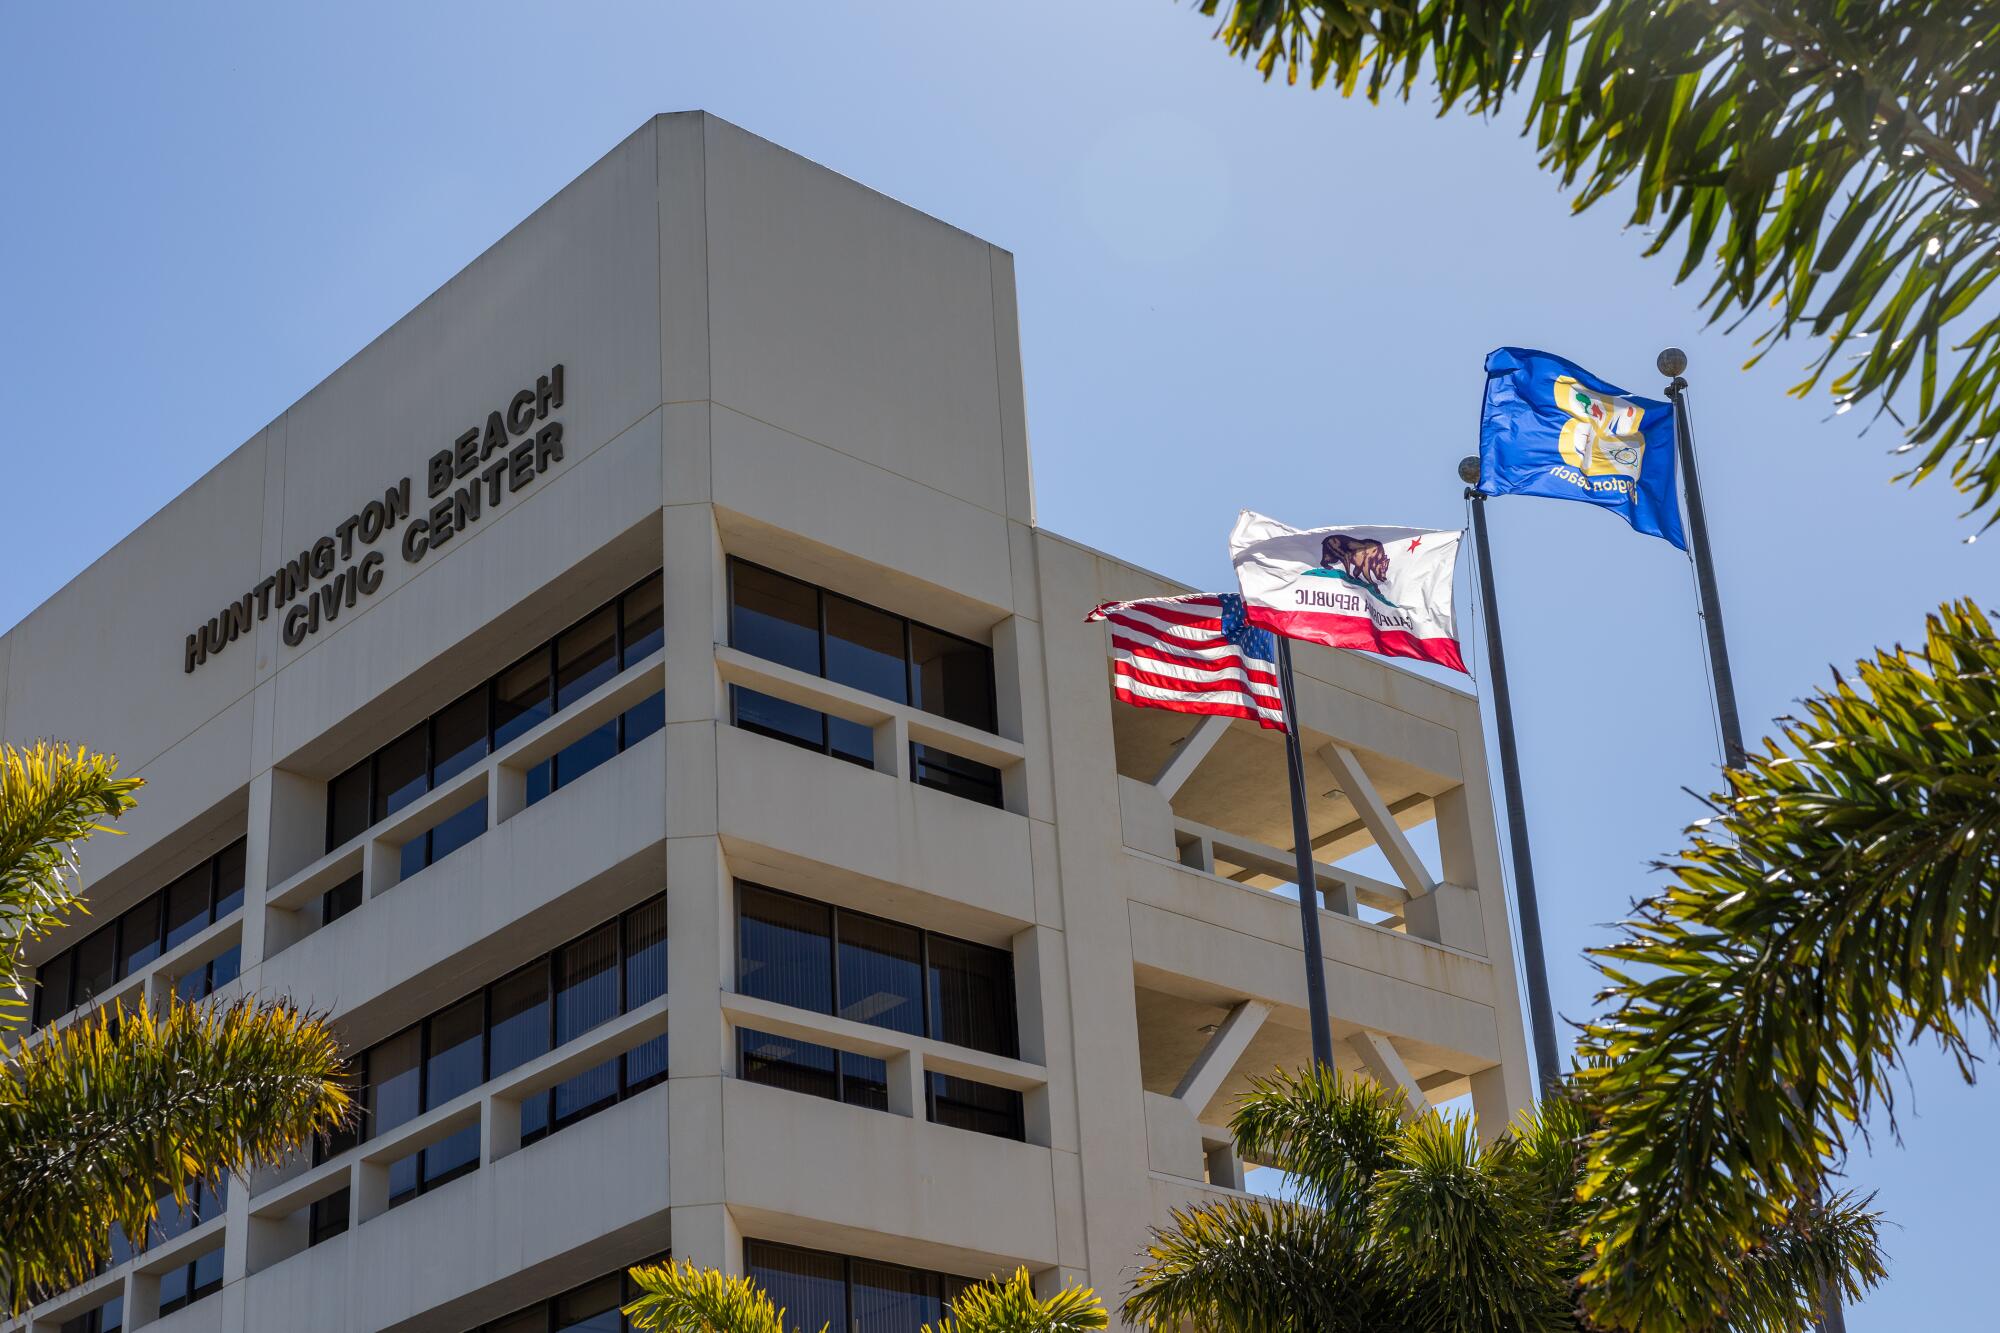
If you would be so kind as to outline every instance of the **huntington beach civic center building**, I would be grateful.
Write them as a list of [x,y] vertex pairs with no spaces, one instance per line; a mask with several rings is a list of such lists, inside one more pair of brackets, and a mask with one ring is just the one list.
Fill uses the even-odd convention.
[[[1293,864],[1283,738],[1252,723],[1136,708],[1114,701],[1099,603],[1189,590],[1035,524],[1011,254],[707,115],[654,118],[0,639],[0,736],[87,741],[148,782],[123,837],[92,840],[83,864],[91,914],[32,947],[39,1032],[108,1005],[280,995],[330,1015],[351,1052],[360,1123],[285,1166],[204,1190],[98,1276],[3,1326],[41,1333],[619,1329],[627,1266],[669,1255],[757,1277],[801,1328],[913,1333],[968,1281],[1025,1266],[1044,1290],[1086,1281],[1115,1304],[1169,1209],[1242,1191],[1245,1170],[1222,1127],[1250,1076],[1310,1062]],[[1341,1067],[1384,1083],[1412,1109],[1467,1095],[1490,1132],[1532,1096],[1476,700],[1384,661],[1302,645],[1297,656],[1332,1023]],[[1372,847],[1374,876],[1341,866]]]

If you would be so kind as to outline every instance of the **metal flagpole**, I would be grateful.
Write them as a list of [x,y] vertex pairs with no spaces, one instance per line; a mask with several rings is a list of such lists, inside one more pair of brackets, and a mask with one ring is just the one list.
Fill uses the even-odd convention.
[[1708,541],[1704,506],[1695,462],[1685,381],[1686,355],[1680,348],[1668,347],[1659,353],[1656,364],[1661,373],[1671,377],[1665,392],[1674,405],[1677,454],[1687,508],[1690,547],[1696,573],[1726,767],[1743,767],[1746,755],[1733,685],[1713,561]]
[[1489,693],[1493,703],[1514,872],[1515,897],[1518,910],[1536,1064],[1541,1085],[1546,1091],[1561,1078],[1539,913],[1514,736],[1511,704],[1483,504],[1485,497],[1476,489],[1481,461],[1475,456],[1460,461],[1459,477],[1467,483],[1466,495],[1470,504],[1489,663]]
[[1297,885],[1299,897],[1314,1067],[1331,1073],[1334,1065],[1319,919],[1320,898],[1306,807],[1303,763],[1289,638],[1273,631],[1286,726],[1286,741]]
[[[1670,346],[1658,353],[1656,368],[1671,379],[1664,391],[1675,406],[1675,430],[1678,462],[1687,509],[1690,550],[1694,562],[1726,768],[1743,768],[1747,757],[1734,689],[1699,479],[1696,467],[1684,373],[1688,362],[1684,350]],[[1821,1312],[1816,1324],[1822,1333],[1845,1333],[1844,1313],[1838,1292],[1829,1285],[1821,1287]]]

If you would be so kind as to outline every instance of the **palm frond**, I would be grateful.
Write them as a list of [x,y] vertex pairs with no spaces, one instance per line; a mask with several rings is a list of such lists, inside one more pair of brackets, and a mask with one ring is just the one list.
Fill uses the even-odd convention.
[[1228,1199],[1174,1213],[1171,1227],[1155,1231],[1123,1307],[1125,1318],[1149,1328],[1165,1329],[1187,1324],[1211,1333],[1351,1333],[1401,1326],[1394,1322],[1396,1282],[1387,1273],[1392,1261],[1367,1236],[1328,1212],[1306,1204],[1271,1200]]
[[630,1268],[627,1273],[642,1294],[622,1309],[636,1328],[673,1333],[788,1333],[783,1311],[754,1279],[701,1268],[688,1261]]
[[70,1286],[90,1275],[109,1255],[109,1232],[115,1223],[129,1236],[145,1236],[165,1197],[185,1206],[193,1183],[276,1162],[350,1115],[337,1042],[324,1022],[291,1006],[242,1000],[230,1005],[171,1003],[164,1016],[108,1006],[16,1050],[0,1068],[0,1306],[17,1310],[29,1292]]
[[1408,1270],[1408,1287],[1419,1326],[1442,1333],[1472,1333],[1476,1330],[1517,1330],[1521,1333],[1562,1333],[1575,1327],[1570,1287],[1583,1258],[1579,1240],[1554,1225],[1536,1175],[1512,1169],[1515,1143],[1505,1136],[1483,1150],[1471,1119],[1432,1113],[1413,1122],[1397,1137],[1391,1166],[1381,1173],[1374,1190],[1372,1223],[1376,1242]]
[[1296,1179],[1306,1200],[1341,1214],[1347,1226],[1362,1226],[1368,1192],[1377,1173],[1387,1167],[1401,1125],[1395,1101],[1377,1085],[1330,1070],[1309,1069],[1253,1078],[1229,1125],[1244,1159],[1278,1168]]
[[19,1017],[26,1004],[22,951],[28,941],[53,931],[83,906],[77,892],[78,847],[92,832],[109,831],[103,821],[118,818],[130,809],[141,780],[116,778],[116,757],[44,740],[23,748],[0,743],[0,1030]]
[[1907,423],[1908,447],[1929,446],[1906,476],[1915,481],[1943,468],[1990,524],[2000,509],[2000,319],[1991,296],[2000,273],[2000,89],[2000,7],[1988,2],[1805,5],[1729,0],[1200,0],[1200,13],[1223,16],[1216,37],[1259,71],[1380,99],[1434,86],[1441,108],[1492,116],[1508,98],[1525,97],[1524,127],[1579,211],[1609,199],[1631,202],[1630,224],[1647,230],[1649,256],[1679,247],[1676,283],[1703,275],[1711,321],[1769,317],[1753,361],[1791,337],[1812,339],[1798,396],[1827,384],[1839,412],[1867,402]]
[[1588,1274],[1592,1318],[1615,1327],[1649,1330],[1709,1328],[1732,1307],[1736,1260],[1820,1193],[1829,1161],[1845,1148],[1847,1132],[1879,1104],[1894,1119],[1892,1075],[1904,1042],[1927,1033],[1956,1055],[1968,1080],[1977,1062],[1972,1038],[2000,1036],[1995,1004],[2000,965],[2000,809],[1992,795],[2000,775],[2000,644],[1979,608],[1960,602],[1931,615],[1923,651],[1884,650],[1816,694],[1711,802],[1716,816],[1693,828],[1667,888],[1641,905],[1615,945],[1596,951],[1610,1010],[1586,1028],[1581,1080],[1602,1116],[1586,1179],[1600,1250]]
[[934,1326],[926,1323],[921,1333],[1087,1333],[1108,1328],[1108,1314],[1091,1287],[1068,1286],[1046,1300],[1036,1297],[1028,1271],[1022,1266],[1008,1280],[995,1279],[969,1287],[952,1301],[947,1315]]

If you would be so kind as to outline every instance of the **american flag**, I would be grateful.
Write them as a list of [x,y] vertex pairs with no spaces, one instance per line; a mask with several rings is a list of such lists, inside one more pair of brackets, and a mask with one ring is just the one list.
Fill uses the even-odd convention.
[[1239,594],[1195,594],[1186,596],[1108,603],[1095,608],[1086,619],[1110,625],[1115,695],[1126,703],[1181,712],[1251,718],[1270,729],[1285,730],[1273,634],[1249,623]]

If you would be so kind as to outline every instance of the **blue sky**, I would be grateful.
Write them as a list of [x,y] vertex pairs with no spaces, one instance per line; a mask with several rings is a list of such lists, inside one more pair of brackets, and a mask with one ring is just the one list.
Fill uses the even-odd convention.
[[[0,362],[11,399],[0,542],[0,627],[13,623],[656,111],[704,108],[1012,250],[1017,257],[1028,410],[1042,523],[1195,584],[1228,586],[1224,538],[1239,504],[1303,525],[1362,522],[1459,527],[1464,512],[1453,464],[1473,449],[1483,353],[1507,342],[1560,351],[1636,393],[1657,394],[1654,352],[1669,341],[1685,346],[1739,694],[1752,736],[1840,663],[1920,630],[1923,611],[1951,595],[1991,595],[2000,536],[1975,546],[1950,490],[1892,486],[1891,433],[1783,396],[1808,351],[1792,345],[1745,374],[1750,338],[1703,331],[1695,298],[1611,208],[1576,218],[1514,127],[1261,84],[1208,40],[1213,22],[1167,0],[1025,1],[1008,6],[387,4],[16,7],[8,15],[16,58],[0,88],[10,202],[0,213]],[[1649,860],[1673,847],[1718,762],[1688,562],[1587,506],[1513,498],[1490,510],[1555,994],[1564,1014],[1587,1013],[1593,985],[1580,953],[1650,883]],[[1991,1134],[2000,1088],[1965,1089],[1946,1062],[1916,1055],[1900,1144],[1881,1132],[1850,1173],[1891,1215],[1892,1283],[1849,1317],[1857,1333],[1962,1317],[1990,1250],[1981,1200],[2000,1187]]]

